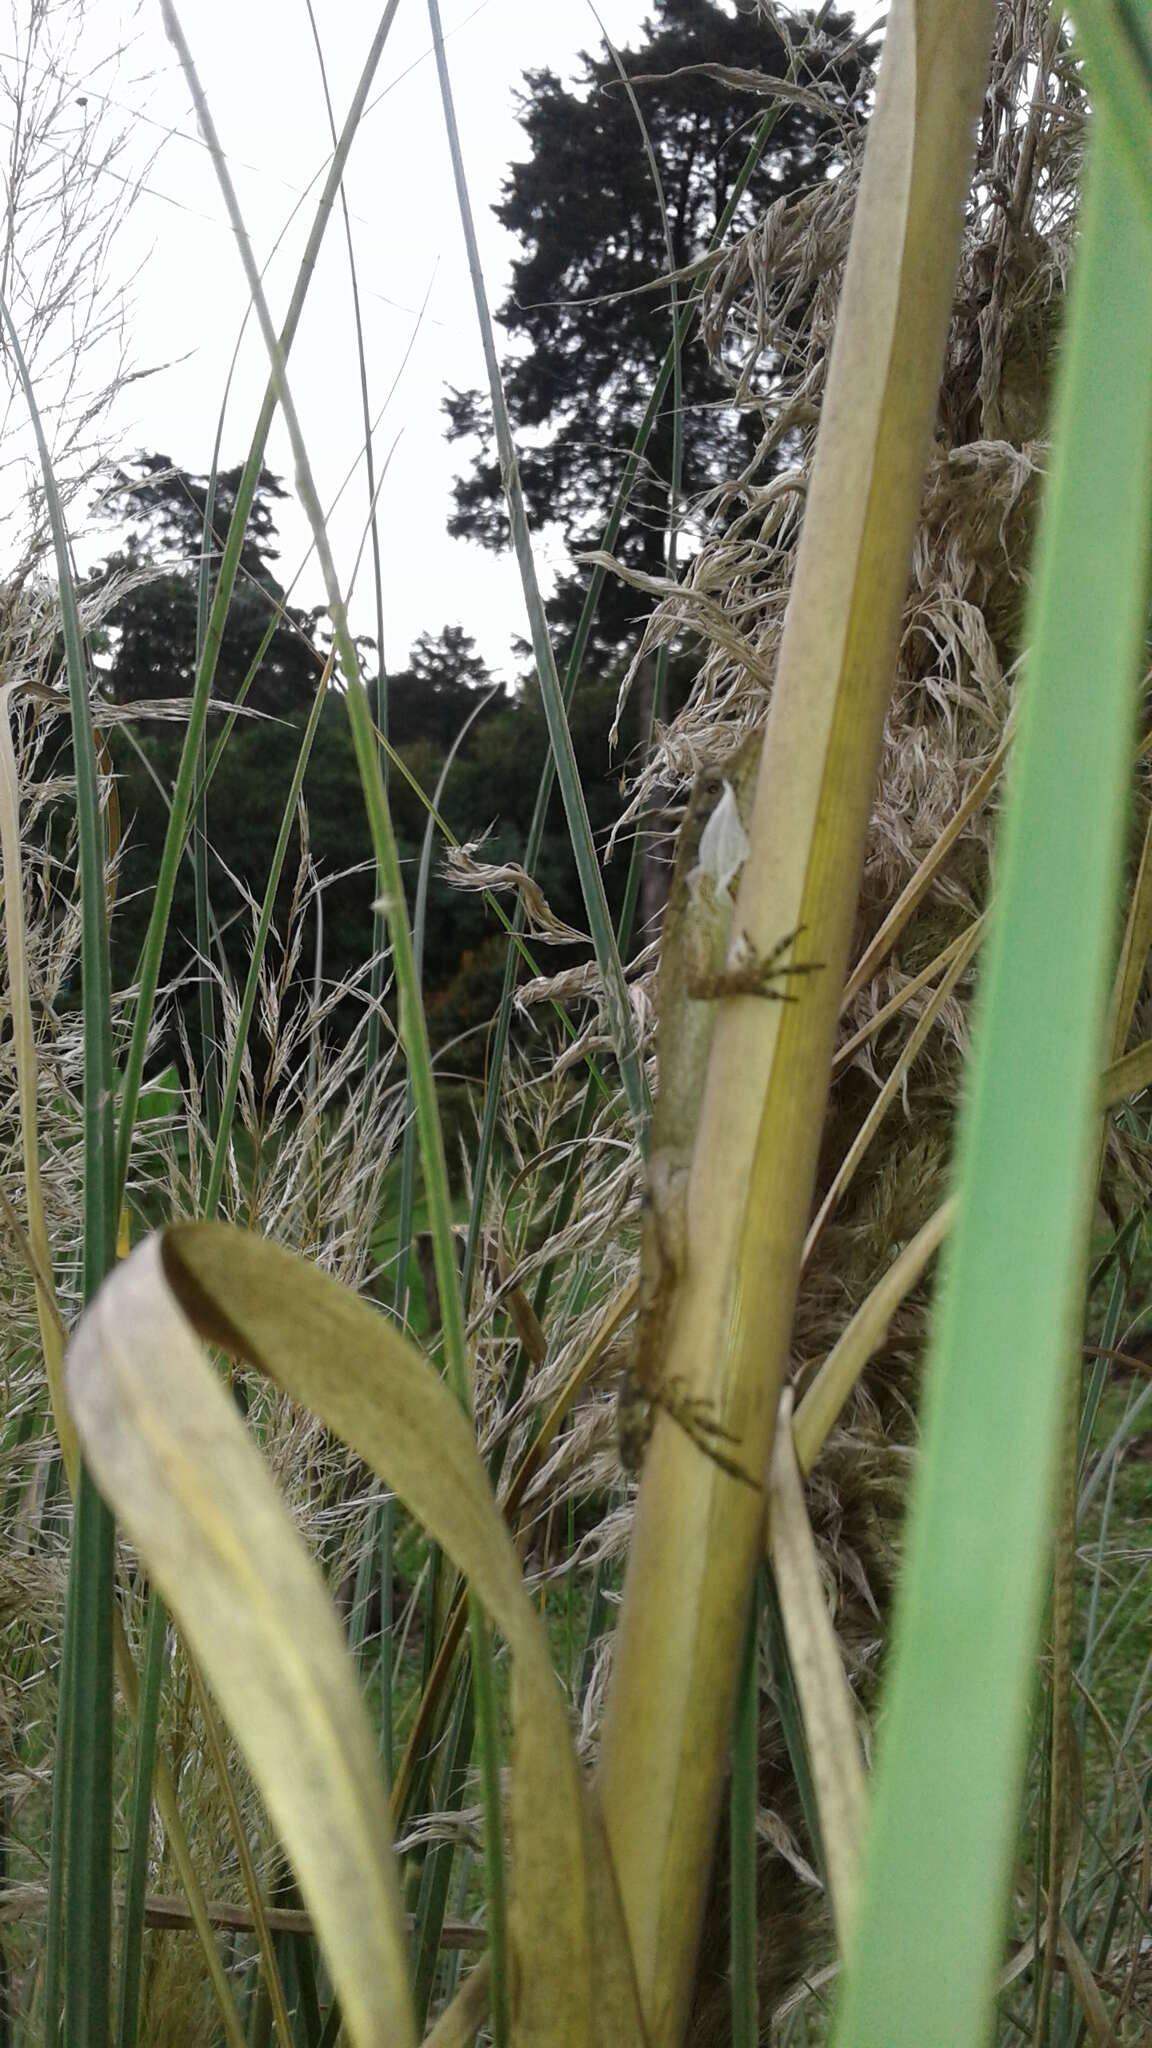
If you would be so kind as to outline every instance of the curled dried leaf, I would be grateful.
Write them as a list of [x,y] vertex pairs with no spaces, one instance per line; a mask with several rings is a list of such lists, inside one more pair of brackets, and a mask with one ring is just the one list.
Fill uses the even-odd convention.
[[512,890],[518,893],[523,904],[531,935],[541,943],[589,944],[587,934],[578,931],[555,915],[538,883],[517,862],[483,863],[476,858],[477,841],[446,848],[441,871],[456,888],[471,892]]

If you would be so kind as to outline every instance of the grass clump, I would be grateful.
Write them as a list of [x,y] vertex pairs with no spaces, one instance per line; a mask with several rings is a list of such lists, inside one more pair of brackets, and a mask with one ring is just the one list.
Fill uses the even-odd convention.
[[[1143,1109],[1148,804],[1131,700],[1144,660],[1147,206],[1132,107],[1099,64],[1096,109],[1060,19],[1010,5],[957,22],[923,1],[893,14],[871,119],[838,115],[842,161],[679,282],[676,349],[697,319],[756,452],[689,511],[693,550],[670,549],[633,670],[670,648],[695,679],[632,776],[620,826],[666,844],[690,785],[764,730],[733,919],[735,965],[800,927],[819,969],[788,1004],[719,991],[686,1182],[683,1240],[656,1276],[637,1271],[657,1001],[655,933],[630,934],[641,856],[614,929],[566,726],[583,640],[561,685],[538,598],[506,421],[503,453],[553,751],[591,942],[549,975],[512,945],[486,1073],[450,1162],[419,976],[428,893],[406,901],[382,748],[292,405],[290,348],[307,276],[278,335],[247,259],[271,372],[209,602],[140,976],[114,997],[105,967],[120,834],[84,644],[96,621],[57,553],[71,698],[56,687],[55,596],[14,594],[3,699],[13,741],[3,845],[12,1030],[1,1039],[6,1385],[3,1480],[14,1543],[0,1591],[14,1641],[3,1721],[4,1981],[9,2039],[331,2043],[337,2039],[745,2043],[1136,2039],[1146,2030],[1141,1481],[1130,1449],[1149,1189]],[[246,897],[246,984],[212,942],[211,864],[196,863],[198,1004],[160,983],[174,885],[195,815],[213,676],[273,408],[283,408],[325,583],[382,908],[356,972],[329,983],[312,948],[324,881],[307,822],[308,727],[301,732],[273,868]],[[656,1289],[670,1387],[739,1443],[746,1485],[661,1407],[639,1489],[614,1454],[615,1379]],[[522,863],[457,853],[456,880],[514,900],[513,937],[557,938],[535,871],[552,769]],[[394,10],[385,9],[315,217],[317,248]],[[623,490],[593,564],[586,629],[614,554]],[[805,62],[819,92],[822,20],[803,24]],[[949,1244],[935,1306],[929,1261]],[[81,1004],[63,1000],[81,950]],[[928,59],[947,30],[948,79]]]

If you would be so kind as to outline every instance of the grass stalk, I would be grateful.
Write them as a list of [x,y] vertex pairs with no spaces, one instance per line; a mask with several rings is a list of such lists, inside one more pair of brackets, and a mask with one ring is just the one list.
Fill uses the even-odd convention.
[[293,2048],[293,2037],[276,1950],[267,1920],[259,1879],[248,1838],[248,1834],[233,1786],[225,1740],[215,1706],[209,1694],[195,1657],[187,1650],[187,1664],[218,1785],[223,1798],[243,1882],[253,1920],[261,1969],[261,1989],[270,2007],[280,2048]]
[[[207,758],[206,733],[202,727],[199,740],[197,765],[200,787],[193,804],[192,829],[196,943],[201,967],[196,981],[205,1113],[208,1128],[215,1141],[220,1123],[219,1052],[217,1042],[214,981],[208,970],[212,924],[208,870],[208,846],[206,773]],[[201,668],[211,607],[210,566],[213,543],[216,482],[215,453],[207,493],[197,584],[196,672]]]
[[125,1898],[121,1928],[116,2048],[135,2048],[139,2037],[145,1909],[153,1803],[153,1785],[164,1656],[169,1622],[163,1600],[154,1588],[149,1591],[137,1725],[128,1856],[125,1877]]
[[[452,841],[440,809],[452,764],[471,726],[491,698],[486,696],[462,724],[445,758],[428,811],[417,877],[413,921],[413,946],[416,976],[422,982],[424,941],[434,845],[434,826]],[[410,1113],[406,1118],[402,1151],[397,1253],[393,1292],[393,1313],[403,1327],[408,1317],[412,1232],[415,1205],[417,1137]],[[434,1545],[427,1559],[423,1686],[427,1685],[433,1652],[437,1598],[442,1560]],[[382,1690],[381,1744],[388,1761],[389,1786],[394,1783],[395,1769],[391,1697]],[[484,1188],[478,1181],[474,1186],[468,1237],[479,1225]],[[391,1643],[384,1633],[382,1617],[380,1680],[391,1674]],[[382,1553],[382,1574],[386,1573],[390,1597],[392,1576],[391,1557]],[[470,1279],[467,1269],[460,1289],[464,1303],[469,1299]],[[381,1540],[392,1527],[391,1502],[387,1524],[381,1519]],[[410,1084],[405,1101],[411,1105]],[[485,1117],[490,1092],[486,1090]],[[382,1575],[382,1610],[384,1582]]]
[[330,656],[320,679],[301,742],[283,812],[250,953],[233,1046],[221,1098],[221,1112],[203,1204],[203,1215],[210,1218],[217,1212],[227,1166],[244,1057],[258,994],[261,971],[287,851],[297,817],[297,808],[334,661]]
[[730,1843],[732,2048],[756,2048],[760,2039],[757,1978],[758,1950],[756,1813],[758,1804],[759,1651],[759,1582],[757,1578],[749,1617],[748,1636],[740,1683],[734,1732],[730,1800]]
[[[340,190],[356,346],[364,440],[365,476],[375,609],[377,670],[374,715],[377,728],[385,742],[388,734],[388,696],[385,654],[383,580],[377,502],[373,425],[369,396],[367,360],[357,265],[347,196],[342,182]],[[373,909],[372,961],[370,991],[371,1000],[366,1051],[366,1066],[369,1077],[374,1076],[380,1060],[381,1042],[379,1007],[383,996],[387,926],[384,912],[378,900]],[[307,11],[317,57],[333,146],[337,144],[337,129],[314,4],[308,0]],[[380,762],[381,777],[387,787],[387,757],[382,746]]]
[[646,1083],[636,1044],[629,999],[569,730],[557,668],[537,580],[516,455],[502,389],[493,328],[485,292],[444,49],[438,0],[427,0],[447,136],[492,401],[503,482],[551,748],[562,793],[572,849],[601,978],[609,1035],[618,1059],[626,1099],[637,1129],[643,1129],[648,1111]]
[[56,1729],[56,1758],[52,1781],[49,1861],[44,1970],[44,2035],[46,2048],[57,2048],[62,2039],[66,1926],[65,1893],[69,1807],[70,1760],[72,1749],[72,1672],[77,1636],[75,1613],[76,1581],[70,1573],[67,1612],[57,1676],[58,1711]]
[[[453,1855],[451,1843],[432,1843],[425,1854],[415,1908],[412,1949],[413,1961],[413,1996],[418,2028],[426,2027],[435,1986],[439,1955],[440,1930],[447,1910]],[[455,1687],[451,1716],[443,1748],[443,1763],[436,1795],[437,1810],[448,1813],[458,1811],[463,1804],[474,1733],[474,1698],[463,1672]]]
[[112,1607],[114,1596],[114,1528],[112,1518],[83,1462],[75,1504],[72,1564],[76,1585],[73,1613],[76,1635],[67,1734],[70,1742],[66,1962],[66,2040],[70,2048],[106,2048],[110,2005],[112,1919],[112,1778],[113,1770]]
[[64,1394],[63,1374],[64,1334],[55,1292],[51,1250],[41,1183],[37,1050],[29,981],[20,818],[19,774],[13,742],[11,718],[14,685],[0,688],[0,847],[4,879],[4,926],[13,1047],[16,1066],[28,1254],[34,1277],[38,1323],[53,1418],[70,1486],[75,1487],[79,1453]]

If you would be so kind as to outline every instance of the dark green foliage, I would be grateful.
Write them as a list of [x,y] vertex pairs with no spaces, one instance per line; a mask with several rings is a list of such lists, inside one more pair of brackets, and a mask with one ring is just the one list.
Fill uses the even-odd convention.
[[[101,503],[106,516],[129,523],[127,539],[101,570],[102,576],[149,567],[156,572],[144,589],[130,590],[108,614],[107,626],[115,636],[115,658],[104,679],[104,692],[120,704],[191,695],[196,663],[197,580],[209,480],[174,468],[166,456],[141,455],[130,469],[119,468]],[[245,702],[254,709],[281,717],[307,712],[322,665],[313,641],[317,615],[286,606],[285,595],[270,566],[275,557],[275,504],[287,495],[278,479],[265,469],[256,492],[213,694],[217,701],[234,701],[275,612],[286,608]],[[211,567],[216,569],[242,472],[236,469],[220,474],[216,480]]]
[[[200,555],[208,506],[210,479],[177,469],[166,454],[140,454],[129,468],[116,468],[100,500],[104,516],[129,526],[124,553],[141,559],[173,561],[183,566]],[[255,494],[240,558],[242,578],[272,581],[267,563],[276,558],[274,503],[284,500],[288,493],[278,479],[265,468]],[[210,547],[215,559],[222,553],[243,472],[238,468],[217,474],[212,498],[213,510]]]
[[[611,57],[585,54],[574,88],[546,70],[527,74],[520,116],[532,154],[512,167],[496,216],[523,244],[500,321],[522,345],[502,367],[529,512],[535,522],[559,521],[572,551],[596,544],[617,477],[671,336],[668,291],[642,290],[668,270],[664,225],[636,118]],[[778,78],[788,69],[787,49],[756,8],[719,6],[712,0],[658,0],[643,45],[620,53],[635,89],[662,175],[676,267],[700,256],[732,189],[765,99],[687,67],[717,65]],[[684,488],[690,496],[738,472],[753,451],[756,426],[733,410],[729,389],[696,342],[683,355]],[[752,225],[773,202],[824,175],[835,151],[828,119],[795,103],[786,107],[733,221],[733,239]],[[506,545],[507,529],[487,396],[472,390],[449,395],[449,438],[479,437],[486,453],[456,488],[451,530],[494,547]],[[650,442],[645,480],[636,495],[617,551],[638,569],[660,572],[673,448],[670,410]],[[646,600],[610,583],[598,628],[601,646],[618,648]],[[842,105],[858,99],[871,75],[858,49],[835,65]],[[551,612],[561,626],[572,624],[583,579],[563,581]],[[824,25],[825,39],[852,33],[850,18],[832,15]],[[826,76],[827,44],[817,61]],[[802,60],[798,80],[812,75]]]
[[[256,523],[218,664],[214,701],[222,707],[235,702],[272,618],[282,615],[244,702],[261,714],[236,720],[208,795],[209,885],[228,969],[237,982],[243,979],[252,926],[245,898],[261,899],[306,716],[324,665],[318,615],[290,608],[272,570],[279,482],[265,473],[256,500]],[[190,696],[196,659],[196,575],[207,483],[155,457],[140,457],[131,476],[122,470],[109,506],[119,516],[135,513],[128,540],[99,573],[155,566],[148,580],[126,591],[109,614],[101,693],[121,706]],[[371,930],[375,878],[345,706],[334,686],[324,707],[305,781],[310,856],[323,882],[322,975],[329,986],[361,973]],[[547,750],[547,733],[535,691],[497,692],[458,753],[443,800],[445,820],[461,840],[487,832],[482,857],[495,862],[520,859]],[[485,1025],[498,999],[504,946],[495,917],[479,895],[462,893],[433,878],[424,948],[424,982],[434,1043],[453,1046],[452,1071],[481,1072]],[[144,935],[183,727],[144,711],[129,729],[110,734],[126,837],[112,937],[116,985],[130,984]],[[471,640],[457,625],[419,636],[406,668],[388,678],[389,742],[430,797],[449,747],[491,679]],[[607,736],[615,701],[615,678],[581,690],[574,708],[574,737],[594,828],[602,841],[619,811],[618,770],[609,759]],[[581,927],[580,896],[559,801],[540,865],[540,882],[559,917]],[[177,885],[165,962],[166,976],[184,974],[187,1004],[193,1002],[195,915],[191,864],[184,863]],[[391,768],[390,797],[405,873],[414,880],[428,813],[399,769]],[[311,980],[317,924],[309,905],[297,973]],[[277,909],[282,936],[290,912],[298,862],[290,852]],[[217,480],[218,527],[224,526],[237,472]],[[550,971],[575,955],[551,948],[542,963]],[[625,879],[623,859],[608,871],[617,897]],[[223,723],[223,707],[209,717],[209,750]]]

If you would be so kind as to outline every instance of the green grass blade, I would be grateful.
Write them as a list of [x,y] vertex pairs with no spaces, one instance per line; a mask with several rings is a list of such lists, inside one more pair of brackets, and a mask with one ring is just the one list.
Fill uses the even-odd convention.
[[1148,40],[1148,22],[1139,5],[1131,5],[1128,0],[1082,0],[1073,10],[1076,44],[1084,53],[1094,85],[1108,105],[1120,148],[1128,155],[1131,171],[1142,187],[1146,206],[1152,207],[1152,52]]
[[[455,759],[476,718],[489,706],[497,692],[487,692],[457,731],[442,766],[428,812],[422,844],[414,903],[413,942],[417,975],[422,977],[424,936],[432,865],[436,845],[435,828],[442,820],[444,792]],[[407,1315],[408,1251],[414,1200],[414,1134],[410,1123],[405,1132],[401,1200],[400,1243],[394,1300],[397,1315],[402,1322]],[[468,1227],[468,1245],[478,1236],[482,1220],[486,1176],[475,1176],[472,1206]],[[490,1103],[495,1118],[500,1090],[492,1087],[490,1076],[485,1093],[484,1122],[488,1119]],[[462,1296],[467,1302],[471,1286],[471,1266],[466,1253]]]
[[[359,377],[364,445],[365,472],[376,625],[376,661],[375,724],[386,742],[388,729],[387,704],[387,676],[385,664],[383,587],[372,420],[368,384],[367,360],[354,241],[346,192],[341,184],[340,197],[346,244]],[[383,994],[387,930],[385,915],[378,902],[373,911],[373,944],[370,989],[372,1008],[369,1016],[365,1066],[370,1077],[374,1076],[380,1061],[381,1039],[379,1008]],[[329,125],[334,147],[338,138],[322,45],[313,0],[307,0],[307,12],[317,56]],[[387,756],[381,748],[380,771],[387,787]]]
[[[430,1844],[425,1854],[415,1908],[412,1946],[413,1968],[413,1996],[418,2028],[426,2027],[438,1969],[440,1934],[447,1909],[454,1852],[451,1842]],[[455,1694],[450,1724],[442,1750],[444,1760],[436,1797],[437,1810],[447,1813],[458,1811],[464,1802],[474,1731],[474,1699],[467,1684],[459,1684]]]
[[390,1495],[382,1502],[375,1521],[375,1539],[379,1548],[379,1577],[380,1623],[379,1627],[380,1749],[389,1791],[394,1781],[395,1771],[394,1689],[395,1601],[395,1562],[396,1523],[394,1498]]
[[303,734],[281,820],[250,955],[236,1030],[221,1100],[221,1112],[203,1204],[203,1214],[210,1219],[216,1215],[225,1176],[245,1052],[259,989],[259,980],[287,850],[296,821],[298,802],[325,699],[331,665],[323,672]]
[[[203,654],[197,674],[169,824],[156,883],[154,902],[142,959],[132,1036],[125,1068],[116,1167],[117,1197],[126,1183],[130,1147],[177,868],[183,846],[211,687],[238,570],[245,530],[280,389],[279,370],[272,371],[237,494],[212,605]],[[317,207],[277,348],[281,365],[290,352],[335,197],[398,1],[389,0],[372,42]]]
[[65,1948],[65,1888],[69,1802],[69,1761],[72,1751],[72,1671],[77,1633],[74,1608],[76,1588],[75,1578],[70,1575],[68,1608],[58,1669],[58,1696],[55,1761],[52,1783],[49,1862],[44,1975],[44,2035],[46,2048],[57,2048],[62,2036]]
[[339,2037],[342,2023],[342,2015],[338,2001],[334,2001],[330,2008],[320,2040],[319,2048],[335,2048]]
[[[609,37],[594,5],[588,0],[632,110],[648,162],[661,221],[669,278],[668,288],[672,335],[672,443],[664,572],[670,581],[676,577],[683,470],[683,402],[682,351],[680,343],[680,289],[676,277],[676,250],[659,161],[634,88],[616,46]],[[647,730],[643,739],[644,757],[648,757],[657,725],[663,719],[670,651],[666,641],[656,651]],[[618,942],[623,950],[631,931],[642,871],[642,834],[638,832],[634,839],[623,912],[618,930]]]
[[[445,757],[429,807],[419,863],[413,913],[413,951],[417,978],[422,978],[428,896],[435,845],[435,826],[442,825],[442,800],[452,766],[472,724],[492,700],[493,692],[488,692],[463,722]],[[408,1317],[412,1237],[416,1191],[417,1137],[411,1114],[407,1114],[402,1151],[397,1248],[394,1273],[393,1312],[403,1326]],[[394,1776],[391,1692],[391,1641],[385,1637],[382,1614],[380,1667],[382,1690],[381,1745],[389,1761],[389,1784]],[[427,1560],[427,1598],[422,1685],[426,1685],[435,1649],[436,1596],[442,1561],[438,1548],[432,1545]],[[469,1233],[480,1228],[484,1189],[478,1180],[474,1186]],[[384,1553],[382,1524],[382,1569],[391,1588],[391,1560]],[[463,1301],[468,1300],[471,1280],[467,1270],[461,1292]],[[489,1087],[485,1097],[485,1117],[493,1091]],[[385,1677],[389,1682],[389,1691],[384,1690]],[[406,1103],[412,1103],[410,1087]]]
[[494,413],[498,447],[514,547],[518,562],[550,743],[556,766],[593,946],[600,971],[609,1035],[618,1059],[627,1102],[636,1126],[643,1129],[648,1113],[647,1087],[636,1044],[628,994],[565,712],[563,696],[537,581],[513,440],[502,391],[492,323],[485,292],[446,63],[438,1],[428,0],[443,109]]
[[72,1566],[77,1582],[75,1615],[76,1637],[72,1687],[66,1953],[66,2041],[69,2048],[106,2048],[109,2018],[111,1966],[112,1776],[113,1771],[112,1624],[114,1545],[114,1524],[86,1468],[82,1465],[75,1507]]
[[[215,1139],[220,1123],[219,1072],[214,979],[206,969],[210,954],[212,920],[209,889],[206,775],[206,733],[201,729],[197,761],[200,790],[193,807],[193,853],[196,944],[202,966],[196,983],[205,1115],[208,1128]],[[196,670],[198,674],[204,654],[211,608],[210,565],[213,539],[219,433],[209,476],[197,586]]]
[[878,1771],[865,1896],[836,2037],[838,2048],[982,2047],[989,2036],[1021,1789],[1027,1719],[1051,1535],[1052,1502],[1067,1372],[1078,1343],[1107,998],[1135,700],[1144,626],[1152,461],[1152,226],[1113,115],[1101,108],[1092,140],[1029,633],[1030,655],[959,1154],[961,1204],[936,1316],[922,1450]]
[[493,1636],[479,1600],[469,1595],[469,1613],[472,1695],[475,1713],[480,1787],[485,1815],[484,1856],[492,2035],[497,2048],[503,2048],[510,2040],[510,1991],[507,1890],[504,1873],[502,1840],[492,1841],[493,1831],[500,1828],[500,1707],[496,1680]]
[[[416,977],[422,982],[428,892],[435,844],[434,827],[441,814],[443,794],[453,761],[475,717],[491,699],[491,692],[465,721],[455,737],[442,766],[427,815],[417,879],[413,917],[413,952]],[[406,1324],[409,1302],[411,1241],[415,1204],[417,1136],[411,1116],[407,1115],[403,1140],[397,1252],[393,1281],[393,1311],[401,1324]],[[382,738],[386,749],[386,734],[379,728]],[[467,1300],[467,1284],[462,1292]],[[411,1092],[409,1087],[408,1104],[410,1108]],[[477,1188],[476,1201],[481,1199]]]
[[759,2029],[757,1978],[758,1949],[756,1813],[757,1809],[759,1582],[757,1578],[750,1612],[748,1637],[734,1729],[730,1813],[732,2048],[757,2048]]
[[137,1727],[128,1860],[125,1881],[125,1901],[121,1932],[118,2010],[116,2040],[117,2048],[135,2048],[138,2040],[144,1925],[144,1910],[153,1804],[152,1794],[164,1653],[167,1638],[168,1616],[160,1595],[154,1589],[149,1593]]
[[215,740],[206,760],[198,766],[191,804],[194,813],[199,811],[205,801],[217,768],[251,688],[259,673],[273,638],[284,620],[287,608],[287,596],[284,602],[276,606],[251,663],[238,688],[220,732]]

